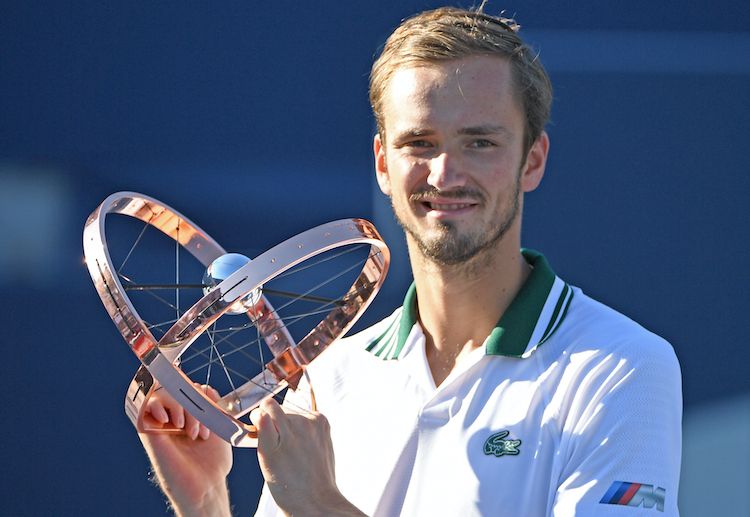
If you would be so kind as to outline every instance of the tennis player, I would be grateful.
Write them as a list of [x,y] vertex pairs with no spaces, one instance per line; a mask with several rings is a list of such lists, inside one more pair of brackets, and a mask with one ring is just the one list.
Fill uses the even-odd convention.
[[[541,253],[520,248],[524,195],[536,189],[543,177],[550,143],[545,129],[553,93],[538,56],[519,39],[515,22],[477,12],[444,7],[406,20],[392,33],[371,72],[370,95],[378,130],[373,143],[376,177],[405,233],[414,279],[401,308],[372,328],[334,344],[308,367],[310,381],[288,395],[284,407],[268,399],[252,416],[259,430],[259,460],[266,482],[257,515],[407,515],[580,516],[676,515],[681,447],[681,377],[671,345],[558,277]],[[141,435],[163,489],[180,515],[230,515],[226,479],[232,464],[231,449],[168,399],[154,398],[149,409],[155,419],[186,427],[188,437]],[[309,406],[312,385],[317,407]],[[551,224],[559,224],[555,214],[547,214]],[[308,404],[309,412],[294,409]]]

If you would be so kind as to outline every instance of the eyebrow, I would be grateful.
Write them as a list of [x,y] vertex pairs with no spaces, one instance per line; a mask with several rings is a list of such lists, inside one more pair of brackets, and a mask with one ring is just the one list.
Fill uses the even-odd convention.
[[496,134],[510,134],[510,131],[506,127],[498,125],[480,125],[482,126],[477,126],[462,128],[458,131],[458,134],[465,135],[476,136]]
[[[507,138],[512,136],[512,132],[504,126],[487,124],[487,125],[472,126],[459,129],[457,133],[464,136],[476,136],[499,135]],[[431,136],[436,133],[434,130],[426,128],[412,127],[403,130],[394,135],[393,142],[399,142],[411,139]]]
[[410,138],[428,136],[433,135],[435,131],[428,129],[415,127],[413,128],[408,128],[396,134],[396,139],[401,140],[399,139]]
[[[481,125],[479,126],[473,126],[462,128],[458,130],[458,135],[478,136],[500,134],[510,134],[510,131],[506,127],[499,125]],[[406,138],[411,138],[429,136],[435,134],[435,131],[430,129],[425,128],[413,127],[401,131],[396,135],[396,139],[398,140]]]

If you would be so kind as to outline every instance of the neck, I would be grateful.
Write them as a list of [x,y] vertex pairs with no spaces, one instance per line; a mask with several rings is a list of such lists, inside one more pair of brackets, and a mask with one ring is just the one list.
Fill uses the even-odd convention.
[[502,239],[493,247],[482,252],[465,263],[457,265],[441,265],[423,256],[413,241],[408,237],[409,252],[417,291],[418,319],[426,337],[426,354],[436,385],[440,384],[463,357],[482,345],[518,292],[532,270],[520,254],[520,237],[513,239]]

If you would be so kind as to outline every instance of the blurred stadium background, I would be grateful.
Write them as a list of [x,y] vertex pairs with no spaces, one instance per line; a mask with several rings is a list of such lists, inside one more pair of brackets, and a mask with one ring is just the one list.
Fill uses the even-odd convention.
[[[228,249],[264,249],[315,224],[345,216],[373,219],[397,255],[387,286],[364,319],[374,322],[400,303],[409,275],[400,234],[374,182],[370,154],[373,127],[366,95],[368,69],[376,49],[402,17],[441,4],[425,0],[366,2],[4,2],[0,11],[0,323],[8,353],[3,362],[1,515],[155,515],[167,510],[158,491],[148,483],[146,458],[121,407],[125,389],[137,365],[100,304],[82,261],[81,230],[86,217],[108,194],[120,190],[136,190],[165,201],[197,222]],[[750,184],[744,153],[750,133],[750,8],[744,2],[716,1],[547,2],[513,0],[490,3],[489,12],[515,15],[551,73],[555,89],[550,166],[541,188],[527,198],[525,245],[542,250],[560,275],[672,341],[682,364],[684,384],[684,453],[680,503],[683,516],[750,515],[750,348],[747,344],[750,293],[747,201]],[[260,483],[253,450],[238,450],[231,485],[237,515],[253,511]]]

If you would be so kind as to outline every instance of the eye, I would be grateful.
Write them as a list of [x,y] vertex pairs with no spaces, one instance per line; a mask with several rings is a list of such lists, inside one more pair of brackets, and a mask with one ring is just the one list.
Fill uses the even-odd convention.
[[495,147],[497,146],[493,141],[485,139],[474,139],[476,140],[472,140],[469,144],[469,147],[474,148],[482,148]]
[[404,147],[421,148],[428,148],[432,146],[432,144],[426,140],[411,140],[413,141],[408,141],[403,144]]
[[418,156],[423,156],[434,153],[437,146],[437,144],[429,139],[419,138],[412,139],[406,140],[396,143],[395,147],[407,155]]

